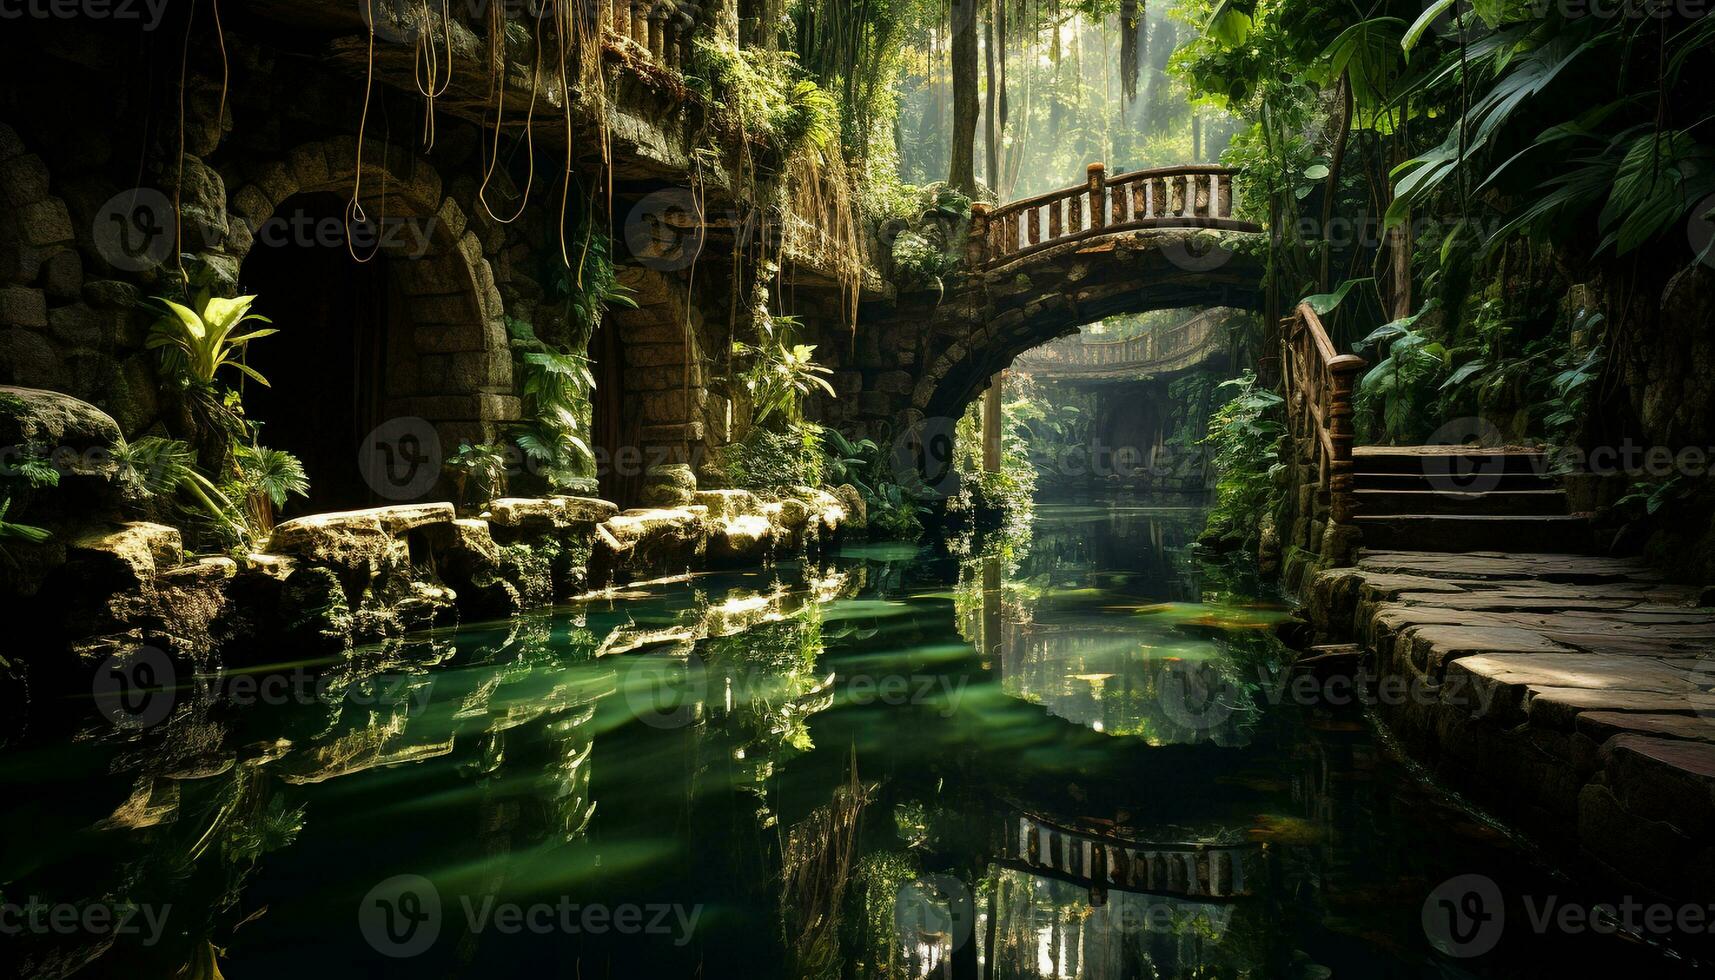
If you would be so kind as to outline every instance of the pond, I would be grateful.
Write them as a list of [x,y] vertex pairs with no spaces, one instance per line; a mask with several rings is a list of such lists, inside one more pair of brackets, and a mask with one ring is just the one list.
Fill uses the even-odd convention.
[[[1605,929],[1544,935],[1528,916],[1543,901],[1588,903],[1601,897],[1403,766],[1361,708],[1292,694],[1275,630],[1289,606],[1242,572],[1192,555],[1200,508],[1098,501],[1041,507],[1031,539],[976,548],[853,544],[825,561],[632,585],[511,621],[413,638],[330,663],[282,664],[179,686],[153,725],[84,709],[73,731],[41,730],[0,757],[8,797],[0,846],[8,961],[41,975],[239,977],[363,976],[1072,977],[1535,975],[1611,968],[1662,976],[1691,962]],[[1458,921],[1442,914],[1446,885],[1470,874],[1500,896],[1493,912]]]

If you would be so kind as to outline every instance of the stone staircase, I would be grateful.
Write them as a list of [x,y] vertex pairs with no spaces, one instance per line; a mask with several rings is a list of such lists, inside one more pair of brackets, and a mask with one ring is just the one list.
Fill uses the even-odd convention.
[[1375,550],[1448,552],[1581,553],[1594,549],[1588,519],[1571,513],[1566,492],[1551,474],[1544,453],[1536,450],[1426,446],[1422,447],[1359,447],[1354,449],[1352,479],[1355,524],[1361,529],[1364,547]]

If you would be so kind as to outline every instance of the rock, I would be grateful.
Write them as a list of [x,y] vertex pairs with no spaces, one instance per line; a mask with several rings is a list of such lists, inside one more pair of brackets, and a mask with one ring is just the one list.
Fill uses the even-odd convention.
[[[196,251],[208,248],[216,248],[229,236],[226,185],[220,174],[195,155],[186,154],[184,158],[183,183],[178,187],[184,240],[179,251]],[[162,182],[170,198],[177,182],[176,171],[167,173]]]
[[0,329],[0,379],[9,380],[16,384],[43,387],[66,386],[67,380],[65,368],[55,347],[41,335],[28,328]]
[[708,490],[696,492],[690,502],[707,508],[711,520],[723,520],[744,515],[760,515],[760,501],[752,492],[741,490]]
[[0,387],[0,447],[26,447],[40,455],[62,460],[67,471],[77,475],[106,477],[114,471],[109,453],[121,440],[120,428],[112,418],[93,405],[57,391],[16,387]]
[[297,563],[294,559],[277,555],[261,553],[252,553],[246,556],[247,569],[266,578],[283,582],[297,569]]
[[591,498],[559,496],[544,498],[504,498],[491,501],[482,516],[497,528],[538,532],[558,530],[585,525],[593,525],[617,515],[619,511],[617,506],[607,501]]
[[612,581],[619,572],[653,573],[682,571],[706,555],[708,537],[704,520],[706,509],[701,507],[668,509],[643,509],[628,511],[599,525],[590,561],[592,578],[599,582]]
[[668,464],[652,467],[646,475],[641,497],[645,505],[653,507],[680,507],[693,503],[697,489],[697,478],[691,467],[685,464]]
[[861,535],[868,530],[867,504],[859,490],[851,484],[843,484],[835,489],[833,493],[845,511],[846,523],[850,530]]
[[396,542],[394,536],[374,513],[355,512],[315,515],[296,519],[277,525],[267,545],[272,552],[301,559],[305,564],[335,568],[346,575],[366,579],[374,578],[390,565],[408,560],[402,544]]
[[743,564],[759,562],[767,556],[775,541],[775,530],[768,518],[759,514],[733,517],[716,523],[709,540],[708,561],[723,564]]
[[18,286],[0,288],[0,325],[39,329],[46,328],[49,323],[45,296],[42,290]]
[[177,530],[163,525],[144,522],[131,522],[116,528],[100,528],[87,532],[73,540],[68,548],[67,559],[86,587],[114,590],[138,590],[152,584],[158,571],[176,566],[183,560],[182,538]]
[[440,578],[455,591],[458,606],[471,615],[479,617],[502,617],[510,615],[522,609],[522,599],[516,587],[500,576],[501,552],[490,531],[490,524],[481,520],[456,520],[447,525],[438,526],[431,531],[430,544]]
[[331,653],[342,651],[348,647],[353,627],[353,619],[340,579],[333,569],[324,567],[305,567],[289,576],[281,593],[279,610],[287,642],[308,645],[314,651]]

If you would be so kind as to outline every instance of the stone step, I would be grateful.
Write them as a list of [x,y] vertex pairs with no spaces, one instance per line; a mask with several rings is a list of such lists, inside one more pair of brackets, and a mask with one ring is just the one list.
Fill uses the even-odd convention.
[[1507,449],[1474,449],[1446,446],[1418,446],[1414,447],[1357,447],[1354,451],[1354,473],[1450,474],[1455,477],[1479,474],[1546,474],[1550,466],[1545,453],[1535,450]]
[[1569,512],[1565,491],[1555,489],[1542,489],[1475,492],[1440,492],[1427,490],[1357,489],[1354,494],[1356,513],[1365,516],[1426,515],[1520,516],[1529,515],[1564,515]]
[[1591,530],[1585,517],[1559,515],[1501,516],[1459,515],[1370,515],[1354,517],[1366,548],[1382,550],[1442,552],[1473,551],[1511,553],[1589,553],[1593,548]]
[[1470,492],[1552,490],[1559,488],[1559,483],[1555,477],[1546,474],[1503,472],[1499,473],[1415,472],[1392,473],[1372,472],[1354,472],[1353,487],[1360,490],[1447,492]]

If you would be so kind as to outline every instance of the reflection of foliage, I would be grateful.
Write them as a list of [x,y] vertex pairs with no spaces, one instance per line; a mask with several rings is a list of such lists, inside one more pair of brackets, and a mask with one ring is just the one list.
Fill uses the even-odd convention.
[[900,942],[896,905],[901,889],[919,874],[917,861],[910,850],[871,851],[861,856],[856,873],[855,887],[850,890],[844,924],[848,947],[858,951],[864,970],[859,975],[869,977],[892,977],[898,975]]
[[842,975],[844,963],[839,940],[846,895],[854,876],[860,818],[873,790],[859,783],[854,752],[848,781],[836,790],[832,800],[786,831],[782,844],[781,859],[783,885],[781,899],[782,934],[788,953],[789,975],[810,980],[834,980]]

